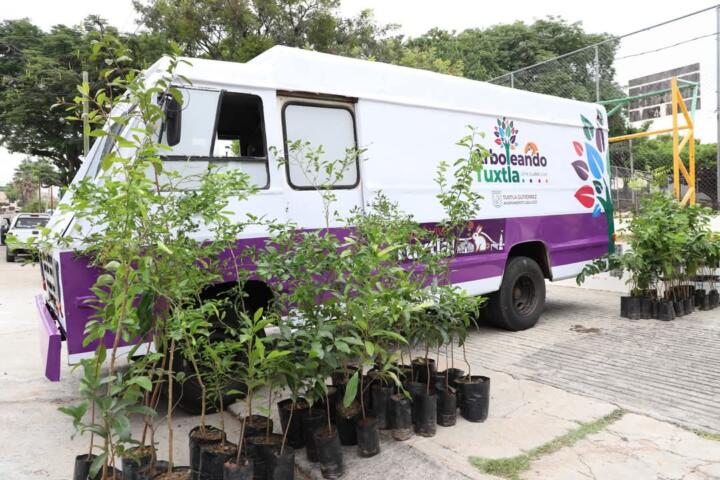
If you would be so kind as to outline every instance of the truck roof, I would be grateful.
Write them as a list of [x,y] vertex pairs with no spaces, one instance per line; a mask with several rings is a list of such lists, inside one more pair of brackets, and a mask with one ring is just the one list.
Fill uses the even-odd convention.
[[[211,88],[229,88],[247,87],[342,96],[422,107],[504,116],[538,122],[577,126],[582,126],[579,113],[593,120],[599,109],[605,116],[605,109],[600,105],[525,91],[459,77],[424,70],[282,46],[275,46],[246,63],[240,63],[184,57],[191,65],[180,63],[176,72],[189,79],[195,86]],[[163,58],[148,69],[148,77],[164,71],[169,59]]]

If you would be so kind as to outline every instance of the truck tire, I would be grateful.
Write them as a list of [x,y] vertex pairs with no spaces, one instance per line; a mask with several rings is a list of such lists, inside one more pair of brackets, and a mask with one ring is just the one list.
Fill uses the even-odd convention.
[[537,322],[544,308],[545,300],[545,281],[543,273],[539,265],[532,258],[521,256],[510,258],[506,266],[500,290],[492,294],[489,299],[488,308],[489,321],[497,327],[512,331],[526,330],[534,326]]
[[[184,372],[185,378],[183,382],[174,381],[174,395],[180,408],[187,413],[195,415],[200,414],[202,410],[202,388],[194,368],[192,362],[184,356],[178,348],[174,355],[173,368],[175,372]],[[227,407],[238,399],[243,398],[247,390],[245,384],[234,381],[226,386],[225,392],[235,391],[231,393],[223,393],[223,405]],[[220,342],[227,338],[224,328],[218,322],[212,331],[210,337],[210,342]],[[209,397],[206,401],[206,413],[214,413],[219,411],[219,400],[212,401]],[[238,322],[237,316],[233,309],[229,308],[225,310],[224,321],[228,323]],[[241,363],[245,358],[237,358]],[[197,365],[202,369],[202,365]]]
[[[173,389],[175,400],[180,408],[188,414],[197,415],[201,413],[202,409],[202,389],[195,372],[192,363],[182,355],[181,351],[176,351],[174,356],[173,369],[176,372],[183,372],[186,379],[182,382],[174,381]],[[226,387],[226,391],[234,390],[241,393],[236,393],[230,394],[226,392],[223,396],[223,404],[225,409],[239,398],[243,398],[246,391],[245,385],[239,382],[234,382]],[[206,413],[214,413],[219,411],[219,404],[218,400],[212,401],[209,397],[206,401]]]
[[10,253],[10,250],[7,246],[6,248],[6,261],[7,263],[11,263],[15,262],[15,255],[14,255]]

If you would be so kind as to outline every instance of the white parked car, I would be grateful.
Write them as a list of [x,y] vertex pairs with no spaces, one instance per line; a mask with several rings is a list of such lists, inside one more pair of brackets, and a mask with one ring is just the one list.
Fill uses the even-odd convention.
[[20,213],[11,221],[9,229],[6,235],[6,262],[14,262],[16,255],[30,253],[27,247],[27,243],[30,238],[38,238],[40,233],[40,229],[45,226],[50,218],[49,214],[37,213]]

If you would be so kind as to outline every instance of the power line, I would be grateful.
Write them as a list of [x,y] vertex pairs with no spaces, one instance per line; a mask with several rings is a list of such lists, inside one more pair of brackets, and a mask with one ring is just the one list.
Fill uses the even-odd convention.
[[[562,59],[586,50],[592,49],[611,42],[615,42],[627,37],[641,33],[663,26],[709,11],[714,10],[720,6],[720,3],[715,5],[677,17],[628,33],[618,36],[612,36],[602,41],[543,61],[524,67],[515,70],[486,81],[491,83],[514,74]],[[718,32],[713,33],[715,36]]]
[[668,45],[654,49],[641,52],[633,54],[626,55],[621,57],[616,57],[615,60],[621,60],[631,58],[661,51],[702,39],[716,36],[719,32],[713,32],[708,34],[696,37],[683,41]]

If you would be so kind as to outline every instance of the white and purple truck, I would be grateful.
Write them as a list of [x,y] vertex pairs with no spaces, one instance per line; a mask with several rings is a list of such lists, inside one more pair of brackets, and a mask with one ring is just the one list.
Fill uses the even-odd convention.
[[[301,139],[323,147],[328,158],[342,158],[347,148],[364,147],[366,160],[350,165],[336,184],[336,208],[342,213],[364,204],[380,190],[423,224],[437,223],[443,216],[434,179],[439,161],[462,157],[464,149],[456,144],[471,124],[485,135],[480,141],[489,153],[482,169],[477,172],[475,188],[484,195],[480,217],[470,222],[452,267],[451,280],[473,295],[490,294],[490,320],[499,326],[513,331],[533,327],[542,312],[545,299],[545,282],[575,277],[586,263],[606,254],[613,246],[613,224],[607,163],[607,119],[603,106],[553,97],[426,71],[276,46],[245,64],[196,59],[180,65],[177,73],[193,83],[181,86],[185,102],[181,111],[173,113],[173,136],[172,145],[164,167],[192,175],[214,163],[246,171],[261,190],[244,203],[231,205],[239,215],[249,212],[280,220],[292,220],[304,229],[324,226],[320,199],[297,166],[279,165],[267,146],[283,146],[287,140]],[[98,273],[69,247],[48,250],[40,257],[44,292],[36,298],[46,378],[56,381],[60,379],[61,341],[66,341],[69,363],[93,354],[94,345],[83,346],[85,325],[94,311],[86,304]],[[100,160],[110,149],[110,136],[97,139],[74,180],[97,177]],[[48,226],[58,234],[74,227],[75,219],[57,210]],[[249,229],[238,243],[261,242],[268,232]],[[168,60],[161,59],[145,73],[149,80],[163,72]],[[160,134],[166,138],[171,125]],[[62,202],[72,202],[70,194]]]

